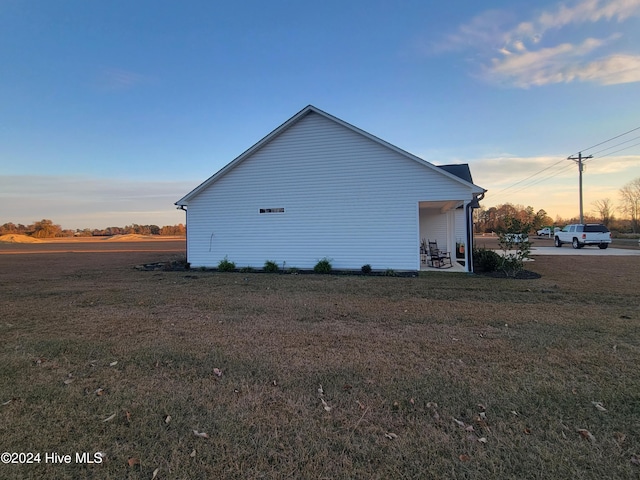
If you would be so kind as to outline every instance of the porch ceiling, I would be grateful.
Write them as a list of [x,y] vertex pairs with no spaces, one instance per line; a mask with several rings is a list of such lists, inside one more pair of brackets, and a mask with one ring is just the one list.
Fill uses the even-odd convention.
[[429,209],[438,210],[443,213],[449,210],[454,209],[465,203],[460,200],[444,200],[442,201],[425,201],[419,202],[419,208],[424,209]]

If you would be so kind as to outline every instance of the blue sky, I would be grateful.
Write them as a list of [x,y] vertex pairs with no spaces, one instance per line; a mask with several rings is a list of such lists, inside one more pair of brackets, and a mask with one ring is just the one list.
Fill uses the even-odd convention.
[[[543,208],[553,216],[578,214],[577,167],[563,158],[640,126],[640,0],[436,2],[413,1],[244,1],[232,2],[143,0],[102,2],[82,0],[0,0],[0,222],[28,223],[47,217],[67,228],[94,228],[135,223],[164,225],[185,222],[173,203],[309,103],[435,164],[468,162],[476,183],[489,190],[483,206],[508,202]],[[589,160],[584,178],[586,212],[594,201],[609,197],[615,206],[619,187],[640,174],[639,130],[585,153],[626,142]]]

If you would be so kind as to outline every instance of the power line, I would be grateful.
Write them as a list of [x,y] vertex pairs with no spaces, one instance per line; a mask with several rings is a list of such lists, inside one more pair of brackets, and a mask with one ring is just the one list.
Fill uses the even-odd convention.
[[538,175],[543,172],[565,161],[563,159],[527,177],[495,193],[498,195],[503,192],[510,189],[523,182]]
[[[606,148],[590,154],[594,156],[602,152],[630,142],[639,138],[640,138],[640,136],[637,136],[631,139]],[[632,147],[627,147],[630,148]]]
[[[549,180],[573,168],[573,165],[567,165],[561,169],[557,172],[555,174],[546,176],[534,182],[519,189],[514,192],[511,192],[512,195],[526,189],[534,186]],[[563,162],[567,159],[562,159],[561,162]]]
[[[550,175],[545,175],[545,176],[530,183],[512,192],[509,192],[510,195],[513,195],[527,189],[544,182],[549,180],[567,171],[574,167],[571,165],[567,165],[556,172]],[[503,196],[505,191],[515,186],[525,180],[519,182],[499,191],[495,195],[491,195],[493,198]],[[563,159],[544,169],[546,170],[566,161],[566,159]],[[527,178],[531,178],[541,172],[537,172],[537,173]]]
[[[636,146],[640,145],[640,142],[637,143],[615,151],[602,156],[595,158],[598,159],[603,158],[628,149],[633,147]],[[640,138],[640,137],[636,137],[636,138]]]
[[615,139],[619,138],[632,132],[638,130],[640,130],[640,126],[639,126],[619,135],[613,137],[609,139],[592,146],[581,150],[579,151],[583,152],[591,149],[609,142]]

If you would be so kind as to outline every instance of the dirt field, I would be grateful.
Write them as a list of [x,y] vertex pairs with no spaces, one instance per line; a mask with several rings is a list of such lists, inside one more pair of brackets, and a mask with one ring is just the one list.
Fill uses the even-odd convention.
[[[138,264],[170,261],[184,256],[184,240],[159,242],[0,244],[0,434],[5,452],[40,452],[40,464],[0,464],[0,478],[158,478],[587,478],[636,478],[640,472],[640,257],[538,257],[526,267],[543,275],[538,280],[508,280],[439,271],[411,278],[158,271],[136,271]],[[46,451],[74,457],[71,465],[44,462]],[[99,455],[102,463],[75,462],[76,451]]]

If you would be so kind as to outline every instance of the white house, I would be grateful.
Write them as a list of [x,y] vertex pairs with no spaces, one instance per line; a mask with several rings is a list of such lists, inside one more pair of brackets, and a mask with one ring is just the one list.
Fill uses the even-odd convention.
[[[320,259],[329,258],[334,269],[359,269],[367,263],[374,269],[421,270],[420,244],[422,239],[436,240],[441,248],[453,252],[457,241],[470,246],[472,230],[472,210],[486,191],[473,183],[467,165],[436,166],[312,106],[307,106],[178,201],[175,205],[187,211],[187,261],[194,267],[215,267],[225,256],[238,267],[249,266],[260,269],[267,260],[303,269],[312,268]],[[466,248],[465,269],[471,270],[470,248]]]

